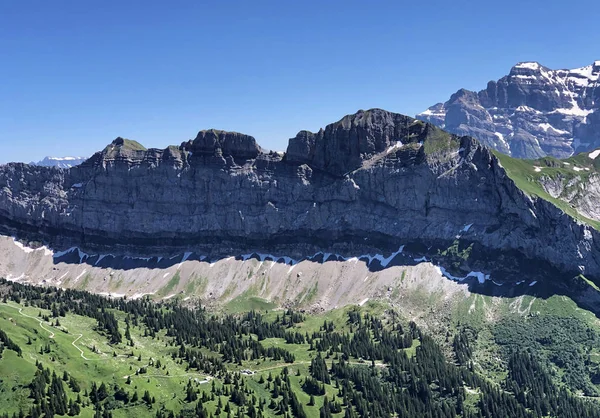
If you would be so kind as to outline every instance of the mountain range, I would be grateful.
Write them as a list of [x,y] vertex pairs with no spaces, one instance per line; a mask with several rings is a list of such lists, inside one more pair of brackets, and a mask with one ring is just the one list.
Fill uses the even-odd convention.
[[531,159],[549,156],[563,158],[600,147],[600,60],[590,65],[570,70],[552,70],[536,62],[521,62],[514,66],[507,75],[496,81],[490,81],[486,88],[477,92],[461,89],[452,95],[448,101],[434,105],[416,116],[420,120],[427,121],[455,134],[472,136],[491,148],[514,157]]
[[[201,131],[192,139],[157,150],[120,136],[78,166],[62,168],[13,163],[0,166],[0,334],[1,368],[30,371],[0,380],[0,399],[10,412],[36,404],[30,397],[39,362],[61,367],[53,381],[69,381],[64,372],[76,374],[90,398],[121,381],[129,389],[143,391],[146,401],[115,402],[121,391],[103,402],[117,416],[147,417],[155,395],[157,416],[167,409],[187,412],[194,417],[193,391],[213,379],[216,391],[229,380],[210,366],[210,378],[198,374],[195,353],[217,360],[251,387],[260,388],[265,403],[275,395],[259,386],[261,381],[276,390],[277,377],[270,383],[271,372],[283,367],[281,383],[294,374],[294,390],[312,416],[321,416],[304,383],[321,351],[329,353],[326,371],[340,366],[347,351],[350,364],[368,381],[389,384],[390,392],[414,396],[451,385],[464,389],[466,401],[453,401],[446,417],[468,405],[460,416],[597,417],[596,399],[600,380],[600,334],[594,314],[600,317],[600,148],[561,159],[547,156],[531,160],[514,158],[487,147],[472,137],[449,133],[430,123],[375,108],[350,114],[316,132],[302,131],[290,140],[285,153],[264,150],[251,135],[213,129]],[[462,368],[455,384],[433,372],[434,379],[422,389],[397,390],[397,381],[387,377],[414,361],[408,370],[437,369],[446,363]],[[252,350],[240,344],[238,362],[228,355],[236,340],[272,351],[273,360],[245,356]],[[385,343],[401,360],[370,358]],[[334,335],[348,345],[332,355],[324,342]],[[194,340],[195,336],[212,329],[221,344]],[[507,379],[531,370],[529,387]],[[208,394],[197,404],[219,411],[219,395],[212,402]],[[515,358],[515,352],[535,353],[540,363]],[[504,397],[482,401],[488,392],[500,397],[497,387],[511,388]],[[411,330],[411,337],[403,341],[387,331]],[[403,371],[399,380],[409,386],[415,375]],[[424,406],[450,398],[426,395]],[[334,386],[313,396],[324,403]],[[255,319],[264,328],[243,331]],[[421,407],[403,416],[427,416]],[[81,402],[81,411],[92,412],[92,402]],[[282,363],[280,349],[295,354]],[[558,399],[551,413],[544,399]],[[371,412],[356,416],[392,416],[386,413]],[[269,406],[264,416],[281,415]],[[97,359],[103,367],[85,367]],[[361,322],[375,330],[363,333]],[[175,352],[184,358],[173,362]]]
[[[591,156],[556,167],[542,162],[523,165],[517,160],[494,153],[471,137],[452,135],[429,123],[378,109],[351,114],[315,133],[303,130],[290,140],[286,153],[264,151],[250,135],[216,130],[200,131],[195,139],[162,149],[147,149],[136,141],[119,138],[78,166],[66,170],[12,163],[0,167],[0,226],[4,235],[17,237],[25,244],[35,242],[54,248],[53,263],[129,268],[133,256],[137,267],[158,268],[189,260],[266,259],[268,253],[273,261],[291,266],[302,260],[320,261],[357,259],[375,271],[411,259],[434,262],[448,278],[470,278],[476,282],[518,283],[525,273],[530,280],[549,280],[553,277],[571,277],[582,273],[593,279],[600,279],[600,241],[593,212],[583,215],[577,209],[578,201],[566,202],[557,191],[550,193],[545,173],[597,180],[595,161]],[[15,277],[26,273],[4,268]]]
[[69,168],[73,167],[82,163],[88,158],[84,157],[49,157],[49,156],[37,162],[32,162],[29,164],[34,165],[48,167]]

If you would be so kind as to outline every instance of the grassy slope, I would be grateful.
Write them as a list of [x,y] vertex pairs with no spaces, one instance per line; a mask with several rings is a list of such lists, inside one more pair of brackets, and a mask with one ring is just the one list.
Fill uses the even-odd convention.
[[107,146],[103,151],[108,154],[115,153],[119,149],[135,151],[145,151],[148,149],[138,142],[134,140],[127,139],[123,139],[123,144],[116,147],[111,144]]
[[[6,412],[13,413],[19,405],[29,405],[27,384],[32,380],[37,358],[60,375],[65,369],[80,382],[83,390],[90,387],[92,381],[119,384],[131,393],[135,388],[140,396],[148,389],[158,400],[152,410],[140,404],[114,412],[114,417],[145,417],[151,415],[161,405],[177,410],[186,405],[182,398],[188,378],[206,379],[205,375],[186,371],[184,366],[172,361],[170,355],[171,347],[165,347],[165,340],[161,334],[155,339],[144,337],[142,327],[131,327],[131,333],[135,342],[134,357],[126,356],[132,349],[124,344],[113,347],[107,344],[106,338],[94,330],[95,320],[70,314],[60,319],[61,325],[68,333],[63,332],[45,322],[42,329],[37,318],[39,309],[23,308],[23,313],[34,318],[19,315],[19,305],[0,303],[0,326],[24,351],[22,359],[6,349],[0,362],[0,405],[10,405]],[[572,318],[600,333],[600,321],[591,313],[578,307],[571,299],[564,296],[555,296],[545,299],[537,297],[538,287],[532,287],[526,295],[513,298],[495,298],[478,294],[473,294],[450,305],[451,314],[443,317],[436,335],[451,353],[452,335],[466,326],[474,331],[475,364],[480,373],[499,383],[506,375],[505,354],[497,342],[494,329],[511,320],[516,320],[528,327],[540,316],[553,321],[557,318]],[[324,398],[316,397],[317,404],[313,407],[306,406],[309,398],[302,390],[295,372],[299,369],[302,376],[307,376],[309,363],[316,353],[308,351],[308,345],[287,345],[283,339],[274,338],[263,341],[263,345],[284,347],[295,355],[296,361],[291,365],[280,362],[259,360],[227,365],[230,370],[252,369],[256,374],[244,377],[249,387],[256,391],[256,395],[270,400],[270,395],[258,381],[261,375],[266,378],[271,372],[274,376],[288,366],[294,387],[309,417],[317,417]],[[356,307],[348,306],[318,315],[309,315],[303,323],[295,325],[298,331],[311,333],[318,330],[325,320],[333,323],[338,331],[348,331],[347,312]],[[251,297],[238,308],[260,308],[270,320],[283,313]],[[167,368],[148,367],[148,374],[133,377],[131,386],[125,385],[125,376],[132,374],[141,366],[146,366],[151,357],[160,359]],[[371,301],[359,308],[381,318],[389,304]],[[427,306],[448,308],[443,295],[432,295]],[[443,314],[443,309],[424,310],[420,321],[435,322],[433,316]],[[585,347],[592,363],[600,363],[600,346]],[[39,348],[49,342],[52,348],[52,354],[39,354]],[[210,392],[211,383],[197,385],[198,390]],[[332,386],[327,386],[329,399],[338,391]],[[216,409],[216,401],[205,404],[210,412]],[[124,317],[118,313],[121,331],[125,328]],[[414,355],[418,340],[406,352]],[[476,403],[477,393],[471,393],[467,399]],[[88,407],[81,416],[92,416],[92,412]],[[559,381],[563,373],[559,369],[555,376]],[[88,360],[83,359],[74,341]],[[50,338],[47,329],[55,333],[54,338]],[[34,343],[27,346],[28,336]],[[101,354],[92,352],[94,345]],[[266,409],[267,416],[271,416],[273,411]],[[217,379],[215,384],[220,387],[222,383]],[[136,359],[141,353],[142,361]],[[113,350],[119,357],[113,357]],[[73,399],[75,394],[68,392]],[[223,404],[228,401],[222,397]]]
[[[175,411],[186,405],[183,399],[186,384],[190,378],[206,379],[207,375],[186,371],[185,366],[172,361],[169,353],[176,348],[165,346],[164,334],[154,339],[144,336],[141,327],[131,327],[131,333],[136,346],[132,349],[123,343],[116,346],[109,345],[106,337],[94,330],[95,320],[72,314],[59,318],[60,327],[55,327],[51,323],[38,320],[38,314],[50,315],[50,311],[27,307],[10,302],[0,304],[0,326],[23,350],[23,357],[19,359],[13,351],[5,350],[0,361],[0,405],[11,405],[2,410],[11,413],[18,411],[18,407],[31,405],[28,386],[34,376],[36,360],[56,371],[60,377],[65,370],[80,382],[82,390],[90,389],[92,382],[111,384],[117,383],[131,393],[136,390],[140,398],[146,389],[156,398],[156,404],[152,410],[141,404],[114,411],[115,418],[131,418],[152,416],[160,404]],[[284,366],[289,368],[293,383],[309,417],[318,417],[324,399],[317,396],[315,407],[308,406],[309,396],[300,389],[300,378],[294,375],[298,368],[305,377],[314,354],[308,350],[308,345],[287,345],[283,339],[270,339],[262,342],[266,346],[277,346],[284,347],[295,355],[296,360],[292,365],[269,360],[249,361],[242,365],[230,364],[228,368],[235,371],[247,369],[253,370],[256,374],[244,377],[251,388],[256,390],[256,394],[270,400],[271,396],[258,381],[262,374],[266,379],[271,372],[275,377]],[[325,320],[334,322],[336,330],[349,330],[346,322],[347,312],[352,306],[315,316],[309,316],[305,322],[297,325],[299,331],[311,333],[318,330]],[[268,310],[267,318],[274,319],[283,312],[255,298],[250,298],[238,308],[238,312],[248,308],[260,308],[263,312]],[[376,314],[382,313],[387,306],[373,302],[362,308]],[[150,358],[159,359],[165,367],[160,369],[148,365]],[[121,331],[125,329],[124,315],[116,311]],[[210,412],[216,410],[217,400],[204,404]],[[50,343],[52,353],[40,354],[40,348]],[[210,392],[211,383],[197,385],[198,390]],[[331,400],[338,391],[328,384],[327,393]],[[148,373],[135,376],[135,370],[147,365]],[[80,416],[91,417],[94,411],[86,407]],[[131,386],[125,384],[127,375],[132,375]],[[68,397],[75,399],[76,394],[67,389]],[[273,411],[266,409],[266,416],[274,416]],[[217,387],[223,383],[215,378]],[[228,398],[222,397],[223,404],[227,403]],[[33,344],[26,345],[30,337]],[[407,350],[413,353],[415,346]],[[54,337],[50,339],[50,332],[54,333]],[[83,351],[84,359],[77,347]],[[137,361],[140,354],[143,360]],[[134,357],[128,356],[133,351]]]
[[[152,392],[159,402],[171,408],[177,407],[181,401],[172,398],[174,393],[181,394],[189,376],[204,379],[206,375],[187,372],[184,367],[173,362],[169,354],[171,348],[166,348],[164,342],[143,336],[140,328],[131,327],[132,338],[135,342],[134,357],[127,357],[133,349],[122,343],[115,347],[108,345],[106,338],[94,330],[95,321],[89,318],[68,314],[65,318],[59,318],[61,325],[68,333],[62,332],[46,323],[42,325],[55,333],[54,338],[49,338],[49,332],[42,328],[36,319],[19,315],[18,305],[1,303],[0,308],[0,326],[24,351],[23,358],[17,359],[14,353],[5,350],[6,355],[0,362],[0,372],[3,368],[20,371],[13,374],[11,380],[3,379],[6,387],[11,386],[10,390],[0,391],[0,405],[13,405],[8,399],[14,396],[12,388],[17,387],[17,395],[27,403],[28,389],[24,388],[32,380],[37,359],[56,371],[60,376],[66,370],[81,383],[82,389],[90,389],[92,381],[119,384],[131,392],[136,389],[140,397],[146,389]],[[132,376],[132,386],[125,385],[126,376],[134,374],[136,370],[143,366],[147,366],[150,358],[159,359],[167,368],[159,370],[150,366],[146,375]],[[114,417],[146,417],[148,413],[146,406],[139,406],[128,408],[127,412],[116,413]],[[40,309],[24,308],[22,312],[36,318]],[[50,343],[52,354],[39,354],[39,348]],[[85,360],[73,344],[79,334],[83,335],[75,343],[89,360]],[[27,345],[28,336],[33,341],[33,345]],[[90,349],[94,347],[102,354],[95,353]],[[122,321],[119,326],[124,329],[126,325]],[[113,351],[119,356],[113,358]],[[143,360],[138,361],[140,353]],[[45,315],[48,311],[40,310]],[[71,397],[75,398],[75,394],[70,393]],[[169,371],[170,378],[165,374]],[[7,410],[11,413],[16,410]]]
[[[591,173],[600,171],[600,159],[593,160],[589,158],[587,153],[577,155],[568,159],[560,160],[550,157],[546,157],[536,160],[530,160],[516,159],[500,153],[496,151],[492,151],[499,160],[509,176],[519,188],[528,194],[539,197],[550,202],[567,214],[576,219],[592,226],[596,229],[600,230],[600,222],[585,217],[578,213],[577,210],[568,203],[558,198],[555,198],[546,192],[540,183],[540,179],[544,176],[555,178],[559,175],[568,180],[578,175],[584,182]],[[581,172],[574,170],[575,167],[582,168]],[[540,168],[536,172],[536,167]]]

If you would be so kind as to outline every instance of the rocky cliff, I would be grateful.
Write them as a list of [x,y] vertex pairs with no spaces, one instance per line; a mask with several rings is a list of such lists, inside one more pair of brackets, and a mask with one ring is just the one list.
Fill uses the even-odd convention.
[[522,62],[513,67],[508,75],[497,81],[490,81],[485,89],[477,92],[460,89],[446,103],[439,103],[419,114],[417,118],[434,124],[458,135],[468,135],[501,152],[519,158],[536,158],[548,155],[561,158],[600,147],[600,60],[591,65],[571,70],[552,70],[536,62]]
[[[443,261],[452,278],[476,270],[490,274],[498,281],[518,281],[524,273],[540,276],[586,273],[589,277],[600,279],[600,237],[595,229],[574,219],[546,200],[527,195],[510,179],[496,156],[473,139],[449,134],[431,124],[377,109],[352,114],[316,133],[303,131],[291,139],[286,153],[269,152],[260,148],[252,136],[215,130],[201,131],[195,139],[164,149],[146,149],[137,142],[119,138],[79,166],[67,170],[18,164],[0,165],[0,223],[3,234],[46,243],[57,250],[76,246],[88,253],[156,257],[159,261],[170,254],[193,253],[214,259],[271,252],[285,254],[298,260],[329,252],[339,257],[357,256],[375,269],[392,265],[402,244],[405,251]],[[88,256],[80,251],[77,260],[83,263]],[[387,255],[376,257],[359,255],[374,253]],[[101,257],[97,255],[92,264],[99,264]]]

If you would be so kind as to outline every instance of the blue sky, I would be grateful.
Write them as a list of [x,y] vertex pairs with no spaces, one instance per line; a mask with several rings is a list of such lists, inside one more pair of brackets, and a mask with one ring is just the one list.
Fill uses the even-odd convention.
[[554,1],[439,1],[417,2],[380,1],[146,1],[56,1],[0,0],[0,162],[37,160],[47,155],[90,155],[118,136],[135,139],[149,147],[163,147],[193,138],[199,129],[216,128],[253,134],[264,148],[284,150],[288,139],[302,129],[315,130],[357,110],[377,107],[412,115],[446,99],[459,88],[482,89],[488,80],[502,77],[517,61],[536,60],[552,68],[572,68],[587,65],[600,58],[599,7],[592,1],[569,3]]

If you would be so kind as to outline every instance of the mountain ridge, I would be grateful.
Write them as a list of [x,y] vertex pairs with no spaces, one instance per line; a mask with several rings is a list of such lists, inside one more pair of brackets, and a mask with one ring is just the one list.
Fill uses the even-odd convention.
[[70,156],[64,157],[54,157],[48,156],[43,159],[37,162],[31,162],[28,164],[33,165],[63,168],[70,168],[74,166],[78,165],[85,161],[88,157],[74,157]]
[[301,259],[320,251],[342,254],[390,254],[403,244],[415,254],[446,259],[452,275],[460,277],[477,270],[500,281],[517,281],[523,271],[530,271],[532,261],[541,267],[531,277],[583,273],[592,278],[600,277],[599,236],[596,230],[571,218],[551,203],[525,193],[514,184],[495,155],[472,138],[451,135],[430,124],[378,109],[351,114],[315,134],[304,130],[291,140],[286,154],[263,151],[252,137],[221,131],[203,131],[192,141],[161,149],[142,149],[120,138],[79,166],[65,171],[13,163],[0,168],[0,224],[4,234],[49,243],[58,250],[78,247],[92,254],[118,253],[146,257],[191,252],[215,259],[261,252],[277,253]]
[[569,70],[552,70],[534,61],[519,63],[512,67],[509,74],[496,81],[489,81],[486,88],[477,92],[460,88],[448,101],[434,105],[416,116],[420,120],[428,121],[455,134],[472,136],[494,149],[517,158],[536,158],[550,156],[565,158],[577,153],[591,150],[600,146],[600,83],[600,61],[594,61],[591,65]]

